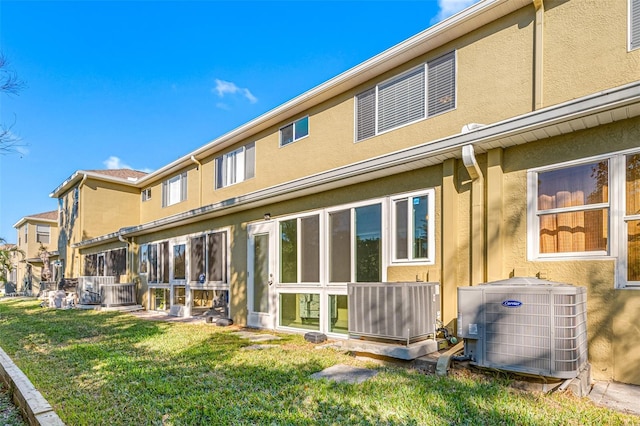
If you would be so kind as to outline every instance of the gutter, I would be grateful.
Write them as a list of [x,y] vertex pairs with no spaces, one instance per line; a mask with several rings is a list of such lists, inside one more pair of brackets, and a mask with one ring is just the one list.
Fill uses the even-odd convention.
[[[233,211],[263,205],[369,180],[371,176],[380,177],[438,164],[449,158],[460,158],[463,145],[471,145],[476,150],[483,153],[497,146],[512,146],[550,137],[545,130],[557,125],[604,113],[613,121],[640,116],[640,81],[529,113],[492,124],[402,150],[270,187],[139,225],[123,228],[114,233],[77,243],[71,247],[88,247],[117,239],[119,235],[127,236],[141,235],[146,233],[229,213]],[[576,131],[571,127],[566,133]],[[604,124],[598,120],[598,125]]]

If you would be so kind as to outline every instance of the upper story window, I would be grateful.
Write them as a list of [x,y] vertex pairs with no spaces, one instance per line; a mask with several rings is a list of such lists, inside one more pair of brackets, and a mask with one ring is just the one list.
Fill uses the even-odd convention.
[[629,30],[630,46],[630,50],[640,48],[640,0],[629,0]]
[[455,71],[455,51],[447,54],[384,82],[371,89],[356,95],[356,140],[359,141],[376,135],[386,131],[424,118],[433,116],[454,109],[456,104]]
[[147,188],[142,191],[141,196],[143,202],[147,201],[151,199],[151,188]]
[[529,258],[558,260],[570,258],[585,258],[591,256],[609,256],[617,258],[617,287],[640,286],[640,152],[613,154],[592,159],[578,164],[574,163],[530,171],[528,196],[529,210]]
[[255,171],[255,143],[252,142],[233,151],[218,157],[215,160],[216,167],[215,188],[217,189],[232,185],[254,177]]
[[28,242],[28,223],[25,223],[23,227],[24,243],[27,244]]
[[166,180],[162,184],[162,206],[164,207],[172,205],[186,200],[187,194],[187,173],[185,172]]
[[280,146],[284,146],[288,144],[296,141],[305,137],[309,135],[309,117],[307,116],[285,126],[280,129]]
[[48,225],[36,225],[36,242],[43,244],[49,244],[50,240],[50,226]]

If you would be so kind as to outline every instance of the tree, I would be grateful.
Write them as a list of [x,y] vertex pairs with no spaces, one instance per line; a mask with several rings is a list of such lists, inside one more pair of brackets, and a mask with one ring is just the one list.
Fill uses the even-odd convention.
[[19,255],[24,259],[25,253],[21,250],[14,244],[8,244],[4,238],[0,237],[0,281],[6,282],[9,274],[14,268],[15,257]]
[[[16,72],[10,69],[8,59],[0,52],[0,93],[8,95],[18,95],[25,86],[25,83],[18,76]],[[4,155],[10,153],[15,152],[18,147],[22,146],[20,139],[13,134],[11,130],[15,122],[15,118],[13,124],[7,125],[0,123],[0,155]]]

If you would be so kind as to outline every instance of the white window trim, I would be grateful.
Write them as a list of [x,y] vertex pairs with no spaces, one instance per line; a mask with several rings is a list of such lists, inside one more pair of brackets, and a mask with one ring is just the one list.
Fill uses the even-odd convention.
[[146,188],[141,191],[141,196],[142,202],[145,202],[151,200],[151,188],[149,187],[150,188]]
[[[311,133],[309,115],[300,118],[294,121],[290,122],[285,125],[280,127],[279,132],[279,147],[282,148],[294,144],[294,143],[309,137],[310,131]],[[299,138],[295,138],[295,124],[306,118],[307,122],[308,129],[307,134]],[[291,125],[293,126],[293,138],[291,142],[283,144],[282,137],[282,130]]]
[[[255,177],[256,157],[256,151],[257,147],[255,142],[252,142],[214,158],[214,174],[213,181],[214,190],[219,190],[239,184]],[[228,160],[230,157],[237,158],[238,154],[241,154],[242,158],[242,179],[237,179],[232,183],[227,183],[227,175],[229,174],[228,165]],[[253,176],[247,176],[247,147],[253,144]],[[222,171],[222,181],[218,186],[219,163],[221,163]],[[237,168],[237,159],[235,165]]]
[[[627,228],[624,223],[630,220],[640,220],[640,215],[626,215],[625,208],[625,156],[640,153],[636,148],[565,162],[528,170],[527,175],[527,261],[578,261],[601,260],[616,260],[614,286],[618,289],[640,289],[640,282],[628,282],[626,277],[627,269]],[[539,222],[537,218],[537,173],[597,162],[604,160],[609,160],[609,224],[609,252],[539,254]]]
[[[187,199],[188,187],[188,176],[187,172],[183,172],[164,180],[161,187],[162,197],[162,208],[167,207],[181,203]],[[177,201],[171,202],[171,185],[175,179],[177,179],[179,191],[179,196]]]
[[[375,84],[373,88],[375,93],[374,110],[374,135],[358,140],[358,107],[357,96],[371,89],[371,88],[356,93],[353,98],[354,131],[353,133],[354,143],[359,143],[401,128],[407,126],[448,113],[457,109],[458,101],[458,64],[457,49],[431,59],[417,66]],[[424,116],[415,120],[382,131],[378,131],[378,116],[379,98],[378,91],[380,86],[394,80],[399,79],[421,67],[424,69],[425,105]],[[452,108],[433,115],[429,115],[428,104],[428,96],[429,92],[428,87],[428,63],[438,59],[453,52],[454,60],[454,104]]]
[[544,210],[543,213],[555,213],[609,208],[608,239],[609,251],[574,252],[552,253],[540,253],[540,229],[537,193],[537,175],[541,173],[563,169],[610,159],[612,155],[601,155],[542,167],[528,170],[527,175],[527,248],[528,260],[559,260],[612,259],[612,253],[616,253],[617,249],[615,234],[611,228],[613,223],[612,183],[612,164],[609,160],[609,202],[583,206]]
[[[640,1],[638,0],[628,0],[627,5],[627,34],[628,44],[627,48],[629,52],[640,49],[640,40],[637,41],[638,45],[635,47],[632,46],[632,34],[633,30],[632,9],[632,3],[635,1],[637,6],[640,10]],[[640,20],[635,24],[640,26]],[[640,27],[637,31],[640,32]],[[639,9],[638,13],[640,13]]]
[[[389,248],[389,264],[395,266],[407,265],[420,266],[435,265],[435,189],[430,189],[411,192],[391,196],[389,203],[389,215],[390,219],[389,224],[388,240]],[[394,202],[398,200],[408,199],[411,197],[418,197],[427,195],[427,212],[429,219],[427,226],[428,240],[428,245],[427,247],[429,255],[426,259],[423,258],[413,259],[410,249],[408,259],[395,259],[396,247],[395,229],[396,219],[396,214],[394,206]],[[413,223],[410,221],[407,234],[408,241],[413,235]]]
[[[290,215],[278,218],[276,222],[277,243],[276,250],[276,256],[278,256],[276,288],[289,288],[293,287],[298,288],[316,289],[322,286],[326,275],[325,270],[325,256],[323,255],[325,248],[326,240],[323,236],[325,231],[325,226],[323,218],[324,210],[316,210],[311,212],[306,212],[299,215]],[[301,219],[318,216],[319,222],[319,282],[301,282],[302,268],[298,267],[297,274],[297,283],[281,283],[280,272],[280,254],[281,250],[280,229],[281,223],[295,219],[299,230]],[[301,232],[297,232],[297,259],[301,259],[302,243],[302,237]]]

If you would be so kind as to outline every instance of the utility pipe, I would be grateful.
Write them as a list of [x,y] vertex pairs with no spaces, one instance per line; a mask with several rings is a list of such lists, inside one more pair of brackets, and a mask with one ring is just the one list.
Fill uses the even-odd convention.
[[543,0],[533,0],[533,4],[536,11],[535,22],[534,59],[534,110],[542,109],[543,105],[543,40],[544,18],[544,7]]
[[194,155],[190,155],[190,160],[196,164],[199,176],[199,200],[198,207],[202,207],[202,169],[201,171],[202,164],[196,159]]

